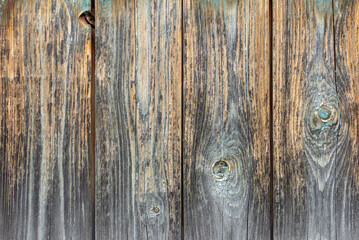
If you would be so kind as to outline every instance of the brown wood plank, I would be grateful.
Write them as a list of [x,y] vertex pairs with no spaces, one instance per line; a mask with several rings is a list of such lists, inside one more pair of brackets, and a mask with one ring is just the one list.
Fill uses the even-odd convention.
[[336,226],[337,204],[341,204],[336,191],[342,191],[336,187],[340,165],[346,158],[341,152],[345,141],[345,126],[341,109],[344,106],[336,90],[334,48],[333,15],[332,1],[322,0],[304,0],[300,1],[290,0],[283,1],[275,0],[273,6],[273,51],[274,139],[274,239],[347,239],[338,237]]
[[336,174],[336,219],[337,239],[359,239],[359,161],[359,81],[358,83],[359,75],[359,5],[358,1],[354,1],[346,0],[342,1],[334,0],[334,16],[336,67],[336,77],[338,93],[340,100],[340,109],[342,109],[342,137],[340,137],[341,142],[338,148],[338,160]]
[[90,46],[90,30],[80,27],[77,14],[89,8],[89,0],[39,1],[1,0],[0,15],[0,80],[0,239],[90,239],[91,229],[89,164],[90,114],[89,100]]
[[269,2],[265,0],[258,1],[206,0],[184,0],[184,7],[184,139],[184,239],[270,239],[270,191],[269,122],[270,57],[269,38]]
[[154,1],[150,0],[142,1],[102,0],[96,2],[96,93],[96,235],[97,239],[181,239],[181,81],[182,75],[181,48],[181,1],[175,0]]

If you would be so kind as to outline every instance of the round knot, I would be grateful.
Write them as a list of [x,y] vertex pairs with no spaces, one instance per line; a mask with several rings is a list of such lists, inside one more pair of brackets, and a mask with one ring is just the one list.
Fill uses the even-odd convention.
[[317,146],[322,146],[335,138],[338,131],[340,127],[340,112],[338,107],[334,104],[330,105],[326,103],[323,103],[318,106],[314,106],[310,107],[307,119],[307,130],[311,139],[315,142]]
[[229,164],[224,160],[219,160],[213,164],[212,171],[213,176],[215,179],[220,181],[223,180],[227,179],[229,171]]
[[328,121],[326,120],[330,119],[331,114],[331,110],[328,106],[324,105],[319,109],[318,114],[319,118],[323,121]]
[[160,211],[159,207],[155,206],[151,208],[150,211],[153,216],[154,214],[154,216],[159,214],[160,212]]

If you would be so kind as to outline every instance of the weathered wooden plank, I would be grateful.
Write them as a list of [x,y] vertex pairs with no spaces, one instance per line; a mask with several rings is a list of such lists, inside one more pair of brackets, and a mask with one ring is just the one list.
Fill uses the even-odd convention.
[[334,14],[336,75],[337,88],[340,101],[341,117],[343,130],[341,131],[343,135],[340,139],[342,141],[338,148],[338,159],[336,169],[336,219],[337,239],[359,239],[359,161],[359,85],[358,81],[359,77],[359,5],[358,1],[354,1],[346,0],[342,1],[334,0]]
[[181,79],[182,75],[181,48],[181,0],[145,1],[108,1],[102,0],[96,2],[96,89],[97,95],[96,104],[96,239],[181,239]]
[[275,209],[274,234],[274,239],[337,239],[336,218],[338,214],[336,206],[340,204],[341,199],[337,197],[337,184],[340,163],[346,160],[341,151],[345,142],[345,122],[343,122],[342,107],[337,91],[335,76],[333,17],[332,0],[305,0],[299,1],[291,0],[283,1],[275,0],[273,7],[273,82],[274,104],[274,204]]
[[261,1],[203,0],[184,0],[184,7],[184,117],[184,154],[184,239],[270,239],[270,194],[269,119],[270,60],[269,43],[269,2],[265,0]]
[[0,8],[0,80],[0,239],[90,239],[91,230],[89,164],[89,119],[90,109],[89,104],[90,30],[80,28],[77,17],[80,12],[89,8],[89,0],[42,1],[2,0]]

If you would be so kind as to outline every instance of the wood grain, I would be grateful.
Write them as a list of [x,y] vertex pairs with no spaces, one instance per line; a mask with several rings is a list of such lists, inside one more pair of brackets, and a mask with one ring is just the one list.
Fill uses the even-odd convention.
[[181,81],[182,75],[181,48],[181,0],[108,1],[96,1],[96,159],[96,239],[181,239]]
[[338,146],[338,160],[336,174],[336,219],[337,239],[359,239],[359,161],[359,85],[358,81],[359,77],[359,15],[359,2],[346,0],[342,1],[334,0],[334,23],[335,35],[336,77],[338,93],[340,101],[340,107],[342,110],[342,120],[343,136],[339,139],[343,142]]
[[14,1],[2,0],[0,10],[0,63],[0,217],[0,239],[90,239],[91,230],[89,164],[89,113],[89,71],[90,53],[89,30],[80,28],[77,17],[80,12],[89,8],[89,0]]
[[[184,0],[184,100],[184,114],[183,118],[184,132],[183,140],[184,148],[184,239],[270,239],[270,199],[269,184],[270,180],[269,133],[269,89],[270,85],[269,18],[269,5],[268,1],[194,0]],[[227,162],[227,168],[215,164],[221,160]]]
[[274,239],[344,239],[348,238],[338,238],[337,220],[339,205],[343,204],[342,199],[338,195],[338,191],[344,191],[337,186],[340,174],[342,162],[347,161],[343,153],[347,139],[347,125],[343,117],[343,103],[337,89],[335,74],[333,8],[332,0],[304,0],[300,1],[288,0],[286,1],[274,1],[273,10],[273,56],[274,130],[274,235]]

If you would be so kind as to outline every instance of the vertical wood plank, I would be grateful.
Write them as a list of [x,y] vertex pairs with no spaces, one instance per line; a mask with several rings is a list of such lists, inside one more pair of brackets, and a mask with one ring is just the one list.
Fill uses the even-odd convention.
[[337,239],[359,239],[359,161],[359,82],[358,84],[359,73],[359,2],[346,0],[342,1],[334,0],[334,25],[335,33],[336,75],[337,87],[340,100],[340,107],[342,110],[342,142],[338,150],[338,160],[336,174],[336,219]]
[[89,101],[90,51],[89,30],[80,28],[77,17],[80,12],[90,7],[88,0],[40,1],[2,0],[0,8],[0,56],[1,60],[0,69],[0,217],[0,239],[90,239],[91,230],[89,164],[89,119],[90,109]]
[[340,164],[346,159],[341,151],[346,140],[346,125],[343,121],[342,103],[337,91],[335,76],[334,41],[333,22],[333,4],[331,0],[307,0],[297,1],[291,0],[283,1],[275,0],[273,7],[273,34],[273,56],[274,130],[274,204],[275,210],[274,233],[275,239],[337,239],[336,217],[339,213],[337,207],[341,200],[336,193],[341,189],[336,188]]
[[102,0],[96,2],[96,44],[97,48],[96,55],[96,190],[96,239],[181,239],[181,81],[182,75],[181,48],[181,1],[177,0],[109,1]]
[[270,239],[270,194],[269,119],[270,55],[269,48],[269,2],[265,0],[261,1],[203,0],[184,0],[184,7],[184,142],[184,239]]

